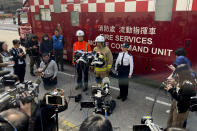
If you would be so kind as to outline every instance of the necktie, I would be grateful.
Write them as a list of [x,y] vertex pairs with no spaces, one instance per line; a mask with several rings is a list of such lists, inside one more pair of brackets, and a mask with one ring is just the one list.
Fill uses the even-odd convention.
[[122,67],[123,65],[123,61],[125,53],[123,53],[122,59],[121,62]]

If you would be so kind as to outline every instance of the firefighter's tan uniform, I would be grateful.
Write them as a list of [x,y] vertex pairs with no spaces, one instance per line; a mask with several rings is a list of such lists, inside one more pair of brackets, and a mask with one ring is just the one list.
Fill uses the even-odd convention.
[[99,52],[104,55],[105,65],[102,67],[95,67],[95,69],[96,77],[99,78],[103,79],[104,77],[108,77],[111,67],[112,69],[113,58],[112,54],[109,48],[105,46],[101,46],[103,47],[98,48],[100,47],[95,47],[93,51],[97,53]]

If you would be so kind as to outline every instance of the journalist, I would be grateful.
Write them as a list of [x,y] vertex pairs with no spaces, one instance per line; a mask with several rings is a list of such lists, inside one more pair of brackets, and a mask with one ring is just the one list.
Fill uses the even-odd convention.
[[[8,46],[6,42],[0,42],[0,71],[10,71],[10,74],[5,76],[4,77],[4,81],[5,79],[4,85],[11,85],[15,83],[18,79],[18,76],[14,75],[14,69],[13,67],[15,64],[12,57],[8,51]],[[11,81],[8,80],[13,80],[13,82]]]
[[24,82],[25,75],[26,69],[26,62],[25,60],[26,56],[22,48],[20,48],[20,41],[15,39],[14,41],[13,39],[13,47],[10,51],[10,54],[13,56],[14,64],[15,62],[14,67],[14,74],[18,76],[21,83]]
[[45,33],[45,35],[44,33],[40,44],[40,50],[41,54],[46,53],[48,53],[50,56],[53,55],[53,47],[52,42],[49,38],[48,34]]
[[9,109],[4,111],[0,113],[0,131],[30,131],[30,127],[32,126],[29,126],[29,122],[31,118],[31,103],[27,103],[23,104],[20,100],[19,105],[20,103],[20,109]]
[[110,121],[103,116],[101,115],[95,115],[91,116],[84,120],[80,127],[79,131],[113,131],[113,129]]
[[190,60],[186,57],[186,52],[184,48],[179,48],[174,51],[174,56],[175,54],[176,58],[173,64],[174,65],[167,66],[173,71],[174,71],[178,65],[185,64],[191,69],[191,64]]
[[58,69],[57,65],[55,61],[50,59],[50,57],[48,53],[43,53],[42,56],[43,60],[40,65],[40,68],[38,70],[39,73],[41,73],[41,76],[45,87],[48,86],[55,86],[57,83],[57,75]]
[[[40,105],[37,106],[37,110],[35,114],[34,114],[36,119],[35,120],[34,127],[34,131],[56,131],[56,120],[55,113],[56,115],[56,110],[57,108],[57,113],[59,113],[65,111],[68,107],[68,105],[66,99],[65,100],[65,105],[59,106],[50,105],[46,103],[46,95],[51,95],[51,93],[46,93],[44,96],[42,101],[40,101]],[[61,88],[60,95],[63,96],[64,96],[64,92]],[[56,90],[55,88],[54,93]]]
[[171,78],[168,82],[165,89],[172,95],[173,99],[173,103],[172,103],[171,107],[167,124],[167,127],[176,127],[183,128],[184,126],[184,122],[187,118],[189,113],[190,99],[191,97],[196,95],[195,88],[195,81],[194,81],[189,68],[186,64],[182,64],[178,66],[177,66],[174,72],[174,78]]
[[40,62],[40,57],[39,48],[38,37],[36,35],[32,34],[33,35],[29,38],[31,39],[27,41],[25,46],[27,54],[29,54],[30,62],[30,74],[33,76],[35,76],[34,71],[34,65],[38,66],[36,67],[39,68]]

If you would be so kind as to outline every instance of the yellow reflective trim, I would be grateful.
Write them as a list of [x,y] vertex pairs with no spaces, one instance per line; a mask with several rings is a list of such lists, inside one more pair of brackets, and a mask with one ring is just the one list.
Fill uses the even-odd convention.
[[107,65],[107,68],[112,68],[112,65]]
[[107,69],[103,70],[94,70],[97,72],[105,72],[106,70]]
[[106,68],[95,68],[95,71],[106,71],[108,69]]

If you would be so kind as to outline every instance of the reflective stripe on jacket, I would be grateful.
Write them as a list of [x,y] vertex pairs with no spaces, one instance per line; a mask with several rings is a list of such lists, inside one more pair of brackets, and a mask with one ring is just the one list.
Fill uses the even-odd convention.
[[95,67],[95,71],[98,72],[104,72],[109,71],[112,67],[113,61],[113,57],[111,52],[109,48],[108,47],[104,47],[100,48],[99,47],[95,47],[94,50],[96,52],[100,52],[104,55],[105,65],[104,66],[100,68],[101,67]]

